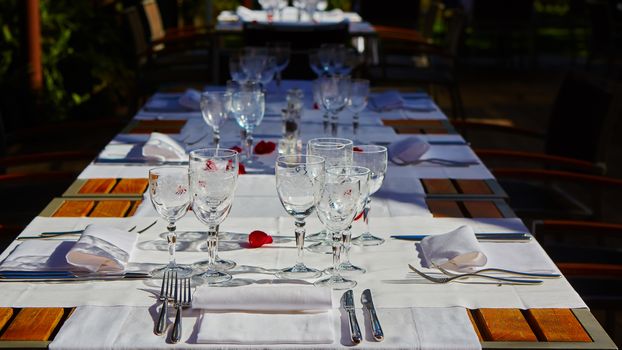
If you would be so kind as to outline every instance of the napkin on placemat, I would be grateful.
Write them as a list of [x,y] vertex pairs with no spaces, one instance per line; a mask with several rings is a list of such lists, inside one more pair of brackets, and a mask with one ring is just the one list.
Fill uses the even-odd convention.
[[466,309],[461,307],[433,307],[429,308],[412,308],[412,318],[417,336],[418,344],[414,344],[413,348],[422,349],[460,349],[464,350],[473,349],[482,349],[481,344],[474,330]]
[[426,261],[428,267],[437,266],[448,269],[459,270],[483,266],[487,263],[487,257],[484,253],[478,241],[472,228],[465,225],[446,233],[438,235],[431,235],[423,239],[420,243],[420,247]]
[[389,159],[396,162],[403,162],[407,163],[419,160],[430,148],[430,144],[424,140],[415,136],[411,136],[391,143],[387,148]]
[[65,256],[75,244],[71,241],[51,240],[27,240],[18,245],[7,257],[0,265],[0,270],[17,270],[24,271],[47,270],[67,270],[76,269],[67,263]]
[[80,238],[66,255],[66,259],[68,263],[79,268],[88,270],[93,272],[104,271],[118,272],[125,270],[126,267],[138,238],[138,234],[106,226],[95,224],[91,224],[85,228]]
[[144,157],[155,158],[166,161],[187,160],[187,156],[184,148],[176,141],[169,136],[158,132],[153,132],[143,147],[142,154]]
[[179,105],[192,110],[200,110],[200,105],[201,93],[194,89],[187,89],[180,97],[178,101]]
[[202,316],[197,337],[197,343],[246,344],[327,344],[335,342],[333,323],[331,289],[308,287],[284,287],[271,285],[262,287],[218,288],[206,286],[199,287],[194,294],[193,307],[206,310]]

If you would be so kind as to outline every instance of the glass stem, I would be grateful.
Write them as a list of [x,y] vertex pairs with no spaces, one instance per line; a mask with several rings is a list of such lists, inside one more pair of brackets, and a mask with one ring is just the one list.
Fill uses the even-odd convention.
[[246,156],[248,161],[252,160],[253,150],[253,138],[252,133],[247,131],[246,134]]
[[333,263],[333,278],[336,279],[340,278],[339,269],[340,260],[341,256],[341,249],[342,245],[341,240],[341,232],[332,232],[332,241]]
[[371,197],[369,197],[366,202],[363,212],[363,217],[365,228],[363,235],[365,236],[372,235],[369,231],[369,221],[368,223],[369,217],[369,212],[371,208]]
[[169,266],[171,267],[175,267],[176,265],[176,240],[177,242],[176,233],[175,234],[176,227],[175,222],[171,221],[167,226],[168,233],[167,235],[167,239],[169,255]]
[[217,254],[218,240],[218,229],[217,225],[209,225],[208,230],[207,240],[208,256],[208,269],[214,269]]
[[351,246],[351,230],[352,226],[350,225],[347,229],[342,232],[342,236],[344,255],[344,264],[349,264],[350,260],[349,257],[349,253]]
[[218,146],[220,141],[220,134],[219,129],[214,129],[213,132],[213,142],[215,146]]
[[297,260],[296,265],[303,265],[304,243],[306,231],[305,228],[305,221],[296,219],[295,223],[296,227],[295,231],[295,235],[297,251]]
[[281,81],[282,77],[281,75],[281,71],[277,71],[276,76],[276,85],[279,91],[280,91]]

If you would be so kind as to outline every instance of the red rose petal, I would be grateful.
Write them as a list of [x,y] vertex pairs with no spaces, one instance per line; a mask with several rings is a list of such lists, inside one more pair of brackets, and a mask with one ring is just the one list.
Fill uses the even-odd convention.
[[356,152],[363,152],[363,149],[360,148],[355,146],[354,148],[353,146],[353,151]]
[[268,244],[273,242],[272,237],[266,233],[262,231],[257,230],[250,233],[248,238],[249,242],[249,246],[252,248],[256,248],[260,247],[265,244]]
[[360,219],[361,219],[362,215],[363,217],[363,212],[359,213],[355,218],[354,221],[356,221]]
[[269,154],[273,152],[276,148],[276,144],[274,142],[268,141],[267,142],[262,140],[258,143],[257,144],[254,149],[254,153],[259,155],[264,154]]
[[239,175],[246,174],[245,168],[244,164],[240,163],[239,164],[239,168],[238,173]]
[[233,150],[239,153],[243,152],[242,151],[242,148],[241,147],[236,145],[236,146],[230,148],[230,150]]

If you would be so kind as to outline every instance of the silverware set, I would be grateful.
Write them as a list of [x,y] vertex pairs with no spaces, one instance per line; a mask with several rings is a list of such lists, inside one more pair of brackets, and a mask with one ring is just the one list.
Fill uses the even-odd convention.
[[[17,240],[40,239],[53,238],[67,236],[71,236],[80,235],[84,232],[83,228],[82,230],[66,231],[61,231],[43,232],[37,235],[33,236],[26,236],[18,237]],[[136,231],[139,235],[147,231],[157,223],[157,219],[144,228],[140,229],[141,230]],[[127,230],[132,233],[137,227],[136,225]]]
[[466,167],[470,166],[479,165],[480,163],[476,161],[461,161],[453,160],[438,158],[433,158],[421,159],[413,161],[407,162],[399,160],[396,158],[391,158],[391,162],[398,166],[419,165],[417,164],[427,163],[439,165],[447,167]]
[[[352,290],[348,290],[342,295],[341,302],[341,306],[348,314],[350,329],[351,339],[354,344],[359,344],[363,339],[360,327],[356,315],[355,310],[354,299]],[[376,341],[382,341],[384,338],[384,334],[374,306],[371,291],[367,289],[362,292],[361,301],[365,310],[369,313],[371,325],[372,335]]]
[[[441,284],[448,283],[452,281],[473,278],[477,278],[495,281],[501,284],[524,285],[535,285],[543,283],[542,279],[552,279],[562,277],[558,274],[540,273],[532,273],[509,270],[505,269],[491,268],[487,268],[467,273],[457,274],[449,271],[438,266],[436,266],[443,275],[441,276],[432,275],[421,271],[413,266],[409,264],[409,268],[417,275],[431,282]],[[517,278],[485,274],[487,272],[503,273],[507,275],[519,276],[524,278]]]
[[176,313],[170,337],[170,343],[177,343],[181,339],[182,329],[182,310],[191,306],[192,302],[192,294],[190,278],[179,278],[176,271],[168,271],[163,275],[161,288],[159,298],[162,304],[158,317],[154,326],[154,333],[157,335],[163,335],[168,329],[168,304],[171,303],[176,309]]

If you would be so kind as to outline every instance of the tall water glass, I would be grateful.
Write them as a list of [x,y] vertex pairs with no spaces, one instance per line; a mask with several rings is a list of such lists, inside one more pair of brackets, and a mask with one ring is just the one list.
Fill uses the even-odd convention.
[[287,213],[295,218],[295,232],[297,251],[297,261],[294,266],[284,269],[276,274],[282,278],[315,278],[321,275],[320,271],[307,267],[303,261],[303,252],[305,236],[305,219],[314,211],[322,191],[325,176],[324,159],[318,156],[298,155],[278,156],[275,167],[277,192],[280,200]]
[[359,145],[353,153],[353,165],[362,166],[370,169],[370,176],[369,195],[363,213],[363,218],[366,228],[363,234],[353,239],[352,243],[365,246],[379,245],[383,243],[384,239],[372,235],[369,231],[369,223],[368,223],[371,199],[371,196],[379,190],[382,185],[387,169],[387,148],[383,146],[373,145]]
[[[323,157],[327,168],[330,167],[347,166],[352,165],[353,150],[353,143],[350,139],[336,138],[316,138],[308,141],[307,146],[307,154],[319,156]],[[309,251],[326,253],[331,251],[332,247],[332,238],[328,236],[326,231],[324,230],[309,236],[310,241],[311,240],[321,241],[308,247]]]
[[231,280],[232,276],[219,270],[217,262],[218,236],[218,227],[225,219],[230,211],[234,196],[238,174],[239,165],[237,152],[232,150],[216,148],[205,148],[190,152],[189,176],[192,201],[192,209],[199,221],[208,226],[208,232],[206,249],[208,253],[208,261],[195,264],[199,267],[203,267],[207,270],[197,276],[206,282],[214,284]]
[[188,168],[184,167],[160,167],[149,170],[149,190],[151,201],[157,213],[168,222],[167,230],[168,230],[167,238],[169,255],[169,264],[152,272],[153,277],[161,277],[165,271],[176,271],[178,276],[187,276],[191,275],[193,271],[191,267],[177,264],[175,258],[177,237],[175,232],[176,228],[175,222],[185,215],[190,203],[190,195],[188,189]]
[[368,103],[368,99],[370,87],[370,83],[369,80],[361,79],[351,79],[350,94],[348,99],[347,106],[348,110],[354,113],[353,118],[353,124],[358,127],[359,119],[359,113],[363,111],[366,107]]
[[265,96],[263,92],[259,91],[251,91],[249,92],[243,91],[233,93],[232,97],[231,110],[238,124],[246,133],[245,147],[246,155],[245,163],[249,164],[253,163],[253,138],[252,134],[254,130],[261,122],[263,118],[265,110]]
[[333,135],[335,135],[337,131],[338,114],[345,108],[349,96],[351,81],[349,77],[345,76],[336,76],[324,77],[319,78],[321,102],[329,113],[331,120]]
[[339,266],[341,252],[343,245],[343,233],[351,224],[357,213],[357,209],[361,194],[361,184],[358,178],[338,171],[334,172],[328,167],[326,174],[325,184],[319,201],[317,205],[317,212],[320,220],[331,234],[333,241],[332,247],[333,259],[333,265],[331,277],[314,282],[315,286],[328,287],[336,289],[346,289],[353,288],[357,283],[340,275]]
[[215,146],[219,146],[220,138],[220,128],[224,122],[225,122],[229,115],[231,107],[231,93],[227,92],[205,92],[201,94],[200,106],[204,121],[213,129],[213,142]]

